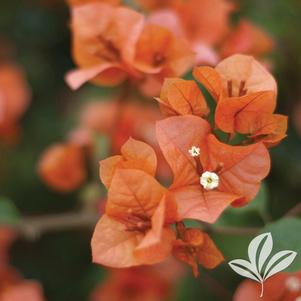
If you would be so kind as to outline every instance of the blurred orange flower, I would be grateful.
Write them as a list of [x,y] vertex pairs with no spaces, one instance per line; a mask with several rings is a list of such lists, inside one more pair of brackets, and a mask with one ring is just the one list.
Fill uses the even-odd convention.
[[274,42],[271,37],[260,28],[249,21],[242,19],[234,30],[233,29],[222,44],[220,51],[221,57],[227,57],[234,54],[238,53],[242,53],[252,55],[258,58],[262,57],[272,51],[274,46]]
[[121,157],[108,158],[105,162],[101,162],[101,177],[109,188],[108,197],[105,213],[98,223],[95,229],[92,240],[92,247],[93,261],[97,263],[112,267],[128,267],[137,265],[158,263],[164,260],[170,255],[172,246],[171,243],[175,239],[175,235],[169,225],[175,221],[177,213],[176,209],[176,205],[171,194],[154,179],[149,173],[153,173],[156,166],[156,161],[154,155],[154,151],[146,144],[132,139],[128,142],[123,150],[124,159]]
[[[71,8],[71,13],[72,17],[71,26],[73,37],[73,57],[79,69],[72,71],[67,75],[66,79],[69,85],[74,89],[76,89],[86,82],[92,80],[95,84],[113,86],[119,84],[125,80],[128,74],[135,76],[136,72],[130,67],[134,59],[136,43],[143,28],[144,22],[144,16],[126,7],[116,7],[103,3],[92,3],[82,6],[76,6]],[[126,28],[123,24],[127,24]]]
[[169,299],[173,292],[173,285],[176,279],[174,275],[171,277],[166,275],[163,269],[174,270],[173,265],[169,262],[167,266],[155,265],[157,266],[145,266],[129,268],[125,269],[111,270],[109,275],[105,282],[97,287],[92,294],[90,300],[95,301],[109,300],[112,301],[163,301]]
[[0,301],[22,301],[26,300],[31,301],[45,301],[43,294],[42,288],[39,283],[38,283],[34,281],[26,281],[24,280],[12,285],[7,287],[4,291],[0,292]]
[[[76,89],[89,80],[98,85],[112,86],[120,84],[128,77],[137,81],[143,92],[147,95],[155,95],[165,76],[178,76],[183,74],[191,68],[194,62],[194,54],[185,40],[176,36],[168,29],[151,23],[141,14],[125,7],[115,7],[101,3],[93,3],[89,5],[72,7],[73,59],[80,68],[67,74],[66,80],[71,87]],[[126,31],[123,24],[127,24]]]
[[0,139],[4,141],[4,143],[13,143],[17,141],[19,136],[20,131],[19,126],[19,122],[22,116],[28,107],[30,99],[31,94],[30,89],[27,83],[23,72],[20,67],[10,64],[6,64],[4,65],[0,65]]
[[41,177],[46,184],[53,189],[62,192],[68,192],[73,190],[79,187],[83,183],[86,178],[86,171],[84,154],[82,148],[74,144],[70,144],[55,144],[49,147],[42,155],[38,164],[38,172]]
[[223,256],[209,236],[209,235],[196,228],[185,228],[182,223],[178,223],[177,228],[180,238],[173,242],[173,255],[179,260],[184,262],[192,267],[193,273],[196,278],[199,275],[198,264],[200,264],[208,269],[212,269],[219,265],[219,264],[225,260]]
[[260,299],[260,293],[261,289],[259,284],[253,281],[247,280],[243,281],[239,286],[236,291],[233,300],[236,301],[298,301],[301,297],[301,272],[288,274],[289,273],[279,273],[266,281],[265,286],[264,296]]

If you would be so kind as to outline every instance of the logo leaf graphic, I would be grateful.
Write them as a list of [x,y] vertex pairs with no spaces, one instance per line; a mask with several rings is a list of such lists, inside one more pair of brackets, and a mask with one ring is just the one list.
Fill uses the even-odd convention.
[[297,253],[293,251],[285,250],[277,253],[271,258],[266,267],[264,276],[264,280],[265,280],[288,267],[294,260],[297,255]]
[[260,275],[251,263],[245,260],[241,259],[237,259],[230,262],[229,263],[230,267],[237,273],[244,277],[249,278],[258,282],[260,282],[262,281],[262,277]]
[[260,273],[262,272],[262,268],[267,259],[271,253],[272,251],[273,246],[273,242],[271,233],[264,233],[254,238],[250,243],[248,249],[248,253],[249,259],[252,265],[256,267],[257,267],[257,271]]
[[273,241],[271,233],[263,233],[254,238],[250,243],[248,249],[248,253],[249,261],[242,259],[236,259],[229,262],[229,266],[237,273],[242,276],[253,280],[261,284],[261,293],[260,297],[263,297],[264,285],[263,285],[265,280],[288,267],[294,260],[298,253],[288,250],[281,251],[277,253],[270,258],[271,253],[273,248]]

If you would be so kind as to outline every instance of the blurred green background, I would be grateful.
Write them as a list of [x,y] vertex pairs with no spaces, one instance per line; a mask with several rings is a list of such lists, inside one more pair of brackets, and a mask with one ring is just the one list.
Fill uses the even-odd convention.
[[[69,11],[63,0],[1,0],[0,5],[0,40],[10,43],[9,56],[24,67],[33,91],[32,103],[22,122],[24,132],[21,143],[13,148],[1,148],[0,153],[0,194],[13,201],[23,215],[38,215],[65,212],[79,208],[80,192],[64,195],[51,191],[42,184],[36,173],[36,165],[40,154],[51,143],[63,140],[65,135],[74,123],[73,117],[68,113],[73,111],[79,98],[92,92],[89,85],[80,92],[72,93],[63,81],[64,74],[74,66],[70,54]],[[33,241],[19,239],[13,246],[11,257],[12,264],[22,272],[25,278],[35,278],[43,284],[47,301],[85,301],[94,286],[101,281],[104,271],[91,263],[90,248],[91,230],[73,230],[47,234]],[[274,64],[274,72],[279,84],[278,112],[292,116],[295,107],[301,100],[301,0],[246,0],[238,2],[240,7],[238,15],[247,17],[262,27],[275,38],[276,47],[271,56]],[[259,206],[255,205],[240,212],[227,212],[221,220],[220,224],[252,226],[262,226],[265,219],[276,220],[301,200],[301,139],[291,121],[288,137],[281,145],[272,150],[272,171],[260,196]],[[191,276],[181,282],[176,301],[187,300],[219,300],[212,294],[210,280],[222,285],[226,291],[232,292],[241,278],[229,272],[229,268],[225,264],[213,272],[204,272],[208,276],[195,279]],[[215,235],[216,242],[230,259],[245,256],[250,237]],[[104,95],[102,89],[92,89],[93,93]]]

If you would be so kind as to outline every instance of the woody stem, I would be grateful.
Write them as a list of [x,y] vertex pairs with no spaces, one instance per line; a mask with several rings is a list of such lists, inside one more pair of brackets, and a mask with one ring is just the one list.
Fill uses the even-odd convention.
[[99,217],[98,212],[84,211],[79,212],[74,212],[59,214],[48,215],[36,217],[24,217],[15,227],[21,236],[29,240],[33,240],[38,239],[42,235],[49,232],[53,232],[65,230],[78,229],[86,228],[89,229],[93,229]]

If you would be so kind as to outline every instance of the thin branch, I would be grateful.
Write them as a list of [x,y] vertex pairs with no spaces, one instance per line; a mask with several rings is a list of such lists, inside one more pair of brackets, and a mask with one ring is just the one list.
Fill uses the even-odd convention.
[[257,234],[260,230],[260,228],[258,227],[242,227],[222,226],[214,226],[209,224],[203,223],[199,223],[201,224],[201,228],[205,231],[218,234],[229,235],[253,235]]
[[[82,228],[90,229],[94,228],[100,215],[95,212],[89,211],[80,211],[78,212],[74,212],[41,216],[37,217],[24,217],[21,221],[16,227],[21,236],[29,240],[33,240],[37,239],[45,233],[62,231],[66,230],[77,229],[84,229]],[[204,223],[200,223],[201,227],[204,231],[218,234],[229,235],[253,235],[257,234],[260,229],[255,227],[239,227],[219,226],[215,226]]]
[[95,212],[85,211],[75,212],[58,214],[48,215],[36,217],[24,217],[21,221],[17,226],[20,235],[29,240],[34,240],[46,233],[59,231],[66,230],[84,228],[89,228],[93,229],[96,223],[100,216]]

